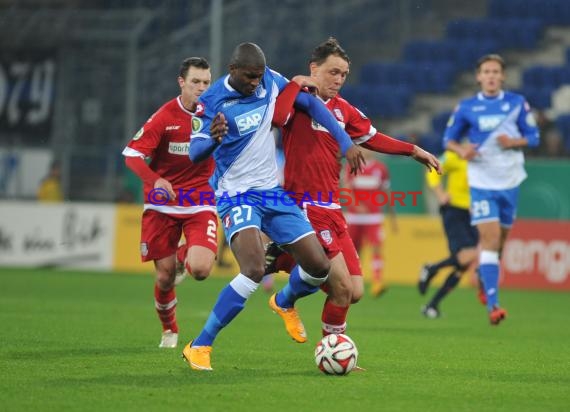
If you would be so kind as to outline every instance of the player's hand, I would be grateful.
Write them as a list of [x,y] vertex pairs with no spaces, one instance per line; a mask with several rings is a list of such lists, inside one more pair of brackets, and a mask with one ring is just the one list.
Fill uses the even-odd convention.
[[438,202],[440,206],[443,206],[448,204],[450,200],[450,196],[449,193],[445,192],[442,194],[437,196],[438,198]]
[[478,145],[476,144],[471,143],[461,144],[461,149],[457,152],[461,158],[468,161],[479,155],[479,153],[477,150]]
[[298,75],[294,77],[290,80],[298,84],[301,88],[306,87],[311,94],[316,95],[318,91],[318,87],[315,81],[312,77],[303,75]]
[[223,137],[227,134],[228,130],[227,121],[223,113],[218,112],[213,119],[210,126],[210,135],[219,145],[222,141]]
[[168,194],[170,198],[170,200],[174,200],[176,199],[176,195],[170,182],[164,178],[160,178],[155,181],[154,185],[154,189],[161,189],[165,190]]
[[513,147],[513,139],[511,139],[508,135],[502,134],[497,137],[497,141],[499,145],[502,149],[509,149]]
[[363,172],[364,166],[366,163],[365,159],[361,150],[357,145],[354,145],[348,149],[345,154],[345,158],[346,158],[350,166],[350,172],[355,175],[359,172]]
[[434,170],[440,175],[442,174],[441,166],[439,160],[435,156],[419,147],[416,145],[414,145],[414,149],[411,155],[416,161],[425,165],[429,171]]

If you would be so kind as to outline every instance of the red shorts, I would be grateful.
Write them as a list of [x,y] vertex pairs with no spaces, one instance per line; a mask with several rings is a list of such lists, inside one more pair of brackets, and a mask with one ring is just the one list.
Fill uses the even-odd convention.
[[204,211],[189,215],[171,215],[158,212],[154,210],[147,210],[143,212],[142,221],[142,231],[140,248],[141,252],[141,258],[143,262],[160,259],[170,256],[175,255],[181,235],[183,232],[188,246],[193,246],[197,245],[205,247],[217,254],[217,230],[218,222],[217,215],[211,211]]
[[329,259],[333,258],[341,252],[342,253],[350,274],[354,276],[362,276],[362,271],[359,258],[355,247],[348,233],[347,224],[341,209],[330,209],[316,206],[306,205],[305,208],[308,218],[315,232]]
[[348,231],[350,236],[358,252],[366,241],[372,246],[377,247],[381,246],[383,238],[382,223],[376,224],[369,224],[365,225],[359,224],[349,224]]

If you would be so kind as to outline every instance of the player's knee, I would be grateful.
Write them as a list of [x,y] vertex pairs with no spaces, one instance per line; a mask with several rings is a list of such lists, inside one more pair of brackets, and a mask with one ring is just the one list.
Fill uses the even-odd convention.
[[354,290],[352,291],[351,300],[351,304],[354,304],[359,302],[363,296],[363,290],[357,291],[358,290]]
[[352,299],[352,285],[348,282],[340,282],[331,282],[329,285],[329,296],[334,302],[336,304],[340,306],[347,306],[351,303]]
[[213,259],[210,263],[206,260],[199,260],[195,259],[189,262],[189,266],[186,267],[189,269],[191,276],[196,280],[201,281],[206,279],[209,275],[213,266]]
[[200,281],[204,280],[209,276],[210,272],[209,268],[203,267],[199,267],[197,268],[192,268],[191,276],[195,279],[195,280]]
[[252,280],[257,283],[261,282],[262,279],[265,274],[265,265],[263,264],[259,265],[255,265],[251,264],[246,267],[241,269],[241,272],[246,276]]
[[329,259],[325,259],[315,263],[316,264],[307,270],[307,271],[310,275],[316,278],[320,278],[322,279],[327,277],[331,269],[331,265]]
[[164,274],[161,277],[161,275],[157,273],[156,283],[159,289],[163,291],[167,291],[173,288],[174,286],[174,282],[175,278],[174,275],[171,277]]

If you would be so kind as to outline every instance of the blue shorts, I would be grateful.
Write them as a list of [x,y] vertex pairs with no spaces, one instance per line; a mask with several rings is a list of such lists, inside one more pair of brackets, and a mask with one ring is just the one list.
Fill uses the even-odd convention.
[[493,221],[499,221],[502,227],[510,228],[512,225],[516,216],[519,187],[505,190],[487,190],[475,188],[470,188],[471,202],[471,224],[474,225],[481,223]]
[[449,250],[451,254],[455,254],[465,248],[476,247],[478,243],[478,232],[477,228],[471,225],[469,210],[447,205],[441,207],[440,211],[448,243]]
[[246,228],[255,227],[263,232],[279,245],[290,244],[314,232],[311,224],[292,198],[279,186],[272,189],[262,190],[249,190],[234,197],[220,197],[216,198],[218,214],[220,217],[227,241],[231,243],[232,237],[238,232]]

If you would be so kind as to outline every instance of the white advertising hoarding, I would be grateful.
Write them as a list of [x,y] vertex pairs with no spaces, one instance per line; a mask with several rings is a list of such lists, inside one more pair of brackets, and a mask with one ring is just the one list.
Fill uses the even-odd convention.
[[115,233],[115,206],[84,203],[45,204],[33,202],[0,202],[0,266],[53,267],[64,267],[98,269],[112,269]]

